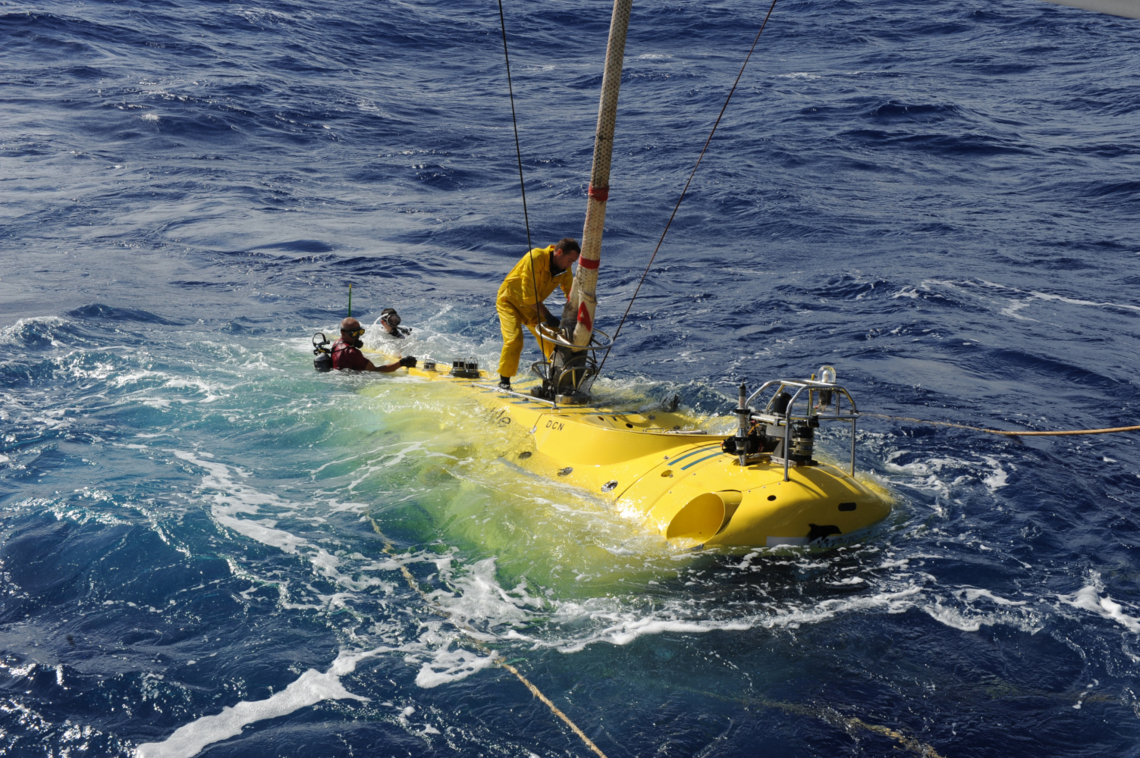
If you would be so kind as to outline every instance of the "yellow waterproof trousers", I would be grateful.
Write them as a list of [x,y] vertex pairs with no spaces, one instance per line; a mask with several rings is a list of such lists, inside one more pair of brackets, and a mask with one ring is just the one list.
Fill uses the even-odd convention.
[[537,324],[527,324],[518,310],[511,304],[500,301],[496,303],[499,318],[503,343],[498,370],[500,376],[511,377],[516,376],[524,344],[523,325],[527,327],[539,342],[545,357],[549,360],[555,346],[547,340],[540,339],[536,329]]

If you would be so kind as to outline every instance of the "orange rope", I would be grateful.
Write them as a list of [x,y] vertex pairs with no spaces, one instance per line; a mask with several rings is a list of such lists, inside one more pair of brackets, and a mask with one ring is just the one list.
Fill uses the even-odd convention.
[[1101,434],[1140,431],[1140,425],[1112,428],[1083,430],[1045,431],[1007,431],[982,428],[946,422],[930,421],[921,419],[868,413],[860,413],[861,416],[904,421],[957,428],[998,435],[1019,437],[1024,436],[1063,436]]

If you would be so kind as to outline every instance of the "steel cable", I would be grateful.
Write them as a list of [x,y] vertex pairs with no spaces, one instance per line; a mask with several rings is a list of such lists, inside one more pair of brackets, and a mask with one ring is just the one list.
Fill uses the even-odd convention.
[[[520,186],[524,215],[524,222],[527,239],[527,253],[528,257],[533,248],[529,224],[529,219],[525,193],[525,186],[521,156],[521,148],[518,135],[517,120],[513,90],[513,85],[510,72],[508,46],[505,25],[505,14],[503,8],[502,0],[498,0],[503,46],[512,116],[512,122],[516,152]],[[533,256],[530,263],[532,282],[534,288],[536,316],[540,315],[536,277],[534,273]],[[540,344],[540,349],[545,357],[545,341],[542,337],[540,330],[534,329]]]

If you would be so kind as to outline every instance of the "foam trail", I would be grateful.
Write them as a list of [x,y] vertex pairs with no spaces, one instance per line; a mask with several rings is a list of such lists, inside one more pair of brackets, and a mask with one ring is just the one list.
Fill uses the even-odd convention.
[[419,687],[427,689],[464,679],[481,670],[495,665],[497,658],[494,654],[483,657],[469,651],[461,649],[450,651],[445,649],[437,654],[433,660],[424,664],[418,673],[415,682]]
[[275,528],[275,521],[264,519],[260,522],[249,519],[238,518],[238,514],[259,515],[258,505],[268,505],[289,508],[289,504],[274,495],[261,493],[250,487],[240,484],[233,479],[227,466],[202,459],[190,453],[174,450],[174,455],[210,472],[203,478],[203,486],[217,490],[214,500],[216,504],[210,511],[219,524],[260,543],[278,548],[287,553],[296,554],[300,548],[309,546],[308,541],[291,533]]
[[1108,596],[1100,597],[1097,587],[1087,585],[1076,593],[1068,596],[1062,595],[1058,596],[1060,600],[1074,607],[1089,611],[1120,624],[1133,633],[1140,633],[1140,618],[1127,615],[1122,604],[1116,602]]
[[324,674],[310,668],[284,690],[263,701],[240,702],[234,706],[224,708],[221,713],[204,717],[179,728],[163,742],[140,744],[135,751],[136,758],[191,758],[211,744],[240,735],[245,726],[262,720],[280,717],[325,700],[351,699],[368,702],[368,698],[348,692],[340,683],[340,677],[352,672],[359,661],[388,650],[386,647],[352,654],[342,651]]

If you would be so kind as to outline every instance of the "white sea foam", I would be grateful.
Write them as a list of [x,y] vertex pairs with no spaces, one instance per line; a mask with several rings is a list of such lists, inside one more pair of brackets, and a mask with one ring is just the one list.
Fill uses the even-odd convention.
[[[380,447],[368,452],[362,457],[369,462],[357,468],[355,472],[357,476],[346,488],[350,492],[362,484],[374,479],[376,474],[382,471],[405,463],[411,454],[422,454],[416,457],[427,457],[423,442],[412,442]],[[455,458],[446,455],[437,457]]]
[[[1071,298],[1049,293],[1045,293],[1031,290],[1028,293],[1031,298],[1047,301],[1055,301],[1067,304],[1085,307],[1108,308],[1115,308],[1140,312],[1140,306],[1110,302],[1111,301],[1094,301]],[[1000,287],[1003,285],[997,285],[986,281],[985,284]]]
[[358,502],[341,502],[335,499],[331,499],[326,504],[330,512],[335,513],[352,511],[353,512],[364,513],[369,507],[368,503]]
[[[145,397],[137,401],[154,407],[160,403],[166,408],[171,402],[190,403],[188,402],[211,403],[228,396],[231,388],[197,378],[188,379],[183,377],[177,377],[161,371],[143,370],[136,370],[113,377],[108,383],[112,386],[118,388],[141,385],[151,385],[138,391],[152,390],[156,388],[178,390],[192,390],[204,396],[195,400],[184,398],[161,398]],[[137,399],[132,396],[127,397],[133,401]]]
[[[983,456],[976,460],[962,459],[946,457],[918,460],[905,464],[894,463],[898,458],[908,454],[908,450],[896,450],[887,455],[883,466],[888,473],[910,477],[909,486],[942,494],[948,493],[952,488],[969,482],[972,477],[964,475],[952,476],[958,471],[970,472],[992,492],[1007,486],[1009,472],[1005,468],[1014,469],[1012,464],[1004,463],[994,456]],[[988,472],[979,471],[984,467],[988,467]]]
[[1094,613],[1120,624],[1133,633],[1140,633],[1140,618],[1125,613],[1123,604],[1116,602],[1106,595],[1101,597],[1098,587],[1091,585],[1087,585],[1072,595],[1058,595],[1059,599],[1066,604]]
[[[271,507],[276,515],[291,515],[297,511],[293,504],[271,493],[264,493],[238,479],[250,479],[249,473],[236,468],[204,459],[208,454],[174,450],[175,456],[205,470],[202,482],[202,489],[213,490],[211,514],[219,525],[248,538],[291,554],[304,555],[318,574],[351,591],[387,585],[382,579],[370,576],[358,581],[342,571],[342,559],[322,547],[314,545],[305,538],[279,528],[275,518],[266,518],[260,514],[262,506]],[[399,571],[400,562],[391,559],[383,561],[375,561],[357,570],[364,571]],[[321,607],[308,604],[291,604],[283,597],[284,607],[303,608]],[[421,558],[413,557],[404,562],[418,562]]]
[[641,609],[626,608],[613,598],[598,598],[583,602],[563,602],[558,604],[556,618],[574,627],[585,617],[608,624],[573,639],[542,640],[516,635],[520,639],[525,639],[537,647],[552,647],[564,653],[576,653],[594,644],[627,645],[642,637],[669,633],[700,634],[716,631],[745,631],[757,628],[798,628],[804,625],[816,624],[843,614],[873,611],[901,613],[918,605],[924,591],[920,586],[907,585],[867,595],[859,595],[816,603],[809,607],[766,605],[753,614],[728,618],[686,618],[684,614],[692,609],[670,603],[646,617]]
[[1103,309],[1108,308],[1140,312],[1140,307],[1132,304],[1081,299],[1033,290],[1026,290],[986,280],[971,281],[931,280],[922,281],[921,288],[929,290],[933,284],[961,291],[975,289],[980,286],[987,289],[1007,293],[1012,293],[1020,299],[1011,299],[1002,313],[1021,320],[1034,321],[1027,317],[1018,315],[1018,311],[1022,310],[1038,301],[1047,302],[1057,302],[1073,306]]
[[[9,343],[19,341],[18,335],[23,332],[26,327],[39,324],[54,326],[59,326],[67,323],[63,318],[56,316],[45,316],[43,317],[23,318],[19,319],[13,324],[6,327],[0,328],[0,343]],[[51,343],[53,347],[59,347],[62,345],[53,337],[49,337]]]
[[527,621],[531,616],[531,611],[542,606],[544,602],[527,594],[525,582],[509,592],[500,586],[495,575],[495,559],[490,558],[477,562],[464,574],[456,578],[451,577],[450,558],[445,562],[438,563],[441,575],[451,578],[456,592],[437,590],[428,596],[430,601],[455,620],[469,624],[489,621],[493,624],[513,624]]
[[990,491],[995,491],[1007,485],[1008,474],[997,460],[998,459],[988,456],[983,456],[983,460],[992,467],[991,473],[983,477],[983,481]]
[[203,717],[179,728],[163,742],[140,744],[136,750],[136,758],[190,758],[210,745],[239,735],[246,726],[259,721],[283,716],[325,700],[349,699],[368,702],[368,698],[348,692],[340,682],[341,677],[353,672],[359,661],[391,649],[377,648],[369,651],[341,652],[324,674],[310,668],[283,691],[261,701],[242,701],[231,707],[226,707],[218,714]]
[[983,620],[979,617],[964,614],[961,610],[954,608],[948,608],[939,603],[934,603],[925,607],[924,610],[934,619],[945,625],[964,632],[978,632],[983,624]]
[[433,688],[440,685],[458,681],[495,664],[495,655],[483,656],[461,648],[453,651],[446,649],[441,650],[428,662],[423,664],[415,679],[416,684],[423,688]]
[[1023,316],[1017,313],[1027,307],[1032,303],[1028,300],[1011,300],[1007,306],[1000,311],[1000,314],[1017,320],[1034,322],[1038,319],[1033,319],[1026,316]]
[[694,621],[659,619],[650,617],[630,621],[608,631],[608,641],[616,645],[625,645],[643,636],[670,633],[706,633],[712,631],[745,631],[753,627],[750,623],[737,621],[721,622]]
[[960,599],[968,603],[972,603],[979,599],[985,599],[999,605],[1008,606],[1023,606],[1027,604],[1026,601],[1014,601],[994,595],[991,591],[983,589],[967,587],[954,591],[954,595]]

